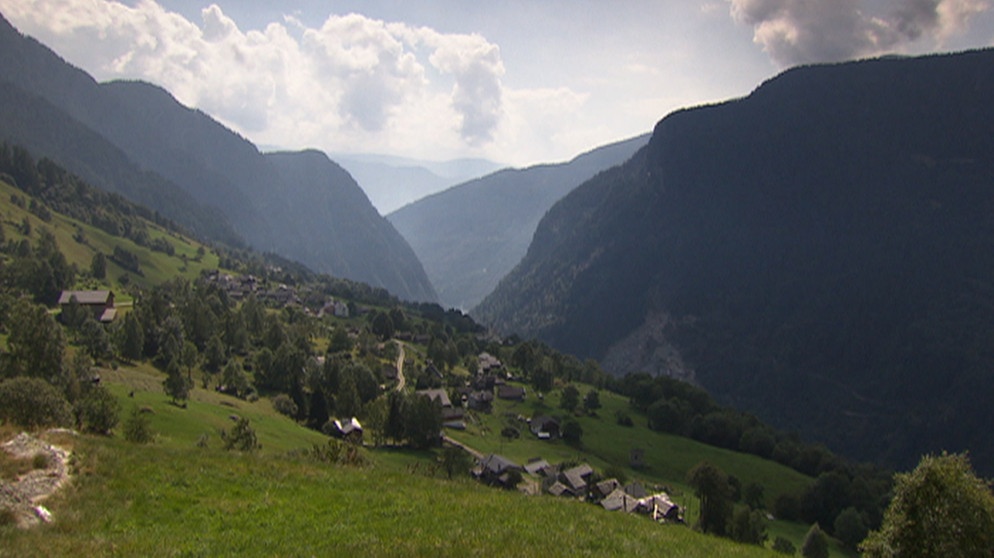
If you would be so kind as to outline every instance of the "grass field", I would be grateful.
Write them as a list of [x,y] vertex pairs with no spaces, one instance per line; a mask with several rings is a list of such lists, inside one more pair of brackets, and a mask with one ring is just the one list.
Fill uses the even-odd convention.
[[[53,234],[68,263],[74,264],[81,270],[88,270],[94,255],[99,252],[109,256],[119,246],[135,254],[139,259],[142,276],[126,271],[108,258],[106,279],[102,284],[113,289],[121,289],[121,277],[127,275],[129,281],[145,286],[156,285],[176,276],[194,280],[205,269],[218,269],[218,256],[207,249],[201,261],[196,261],[197,250],[202,246],[191,239],[169,233],[156,225],[148,223],[150,238],[165,238],[174,248],[175,254],[171,256],[142,247],[125,238],[112,236],[101,230],[54,212],[49,222],[44,222],[35,215],[11,202],[11,194],[27,198],[24,193],[4,182],[0,182],[0,218],[7,239],[18,241],[24,238],[17,228],[26,218],[32,227],[32,241],[36,240],[39,229],[45,228]],[[82,231],[83,243],[76,240],[77,231]],[[183,254],[188,258],[184,262]]]
[[[468,479],[448,480],[413,465],[432,458],[432,454],[397,451],[368,451],[369,466],[357,468],[323,464],[292,456],[287,452],[325,439],[276,414],[266,400],[250,404],[198,389],[185,409],[173,406],[161,392],[161,376],[152,369],[125,369],[103,372],[107,383],[124,403],[149,407],[157,440],[149,446],[136,446],[120,439],[82,436],[60,440],[75,447],[79,472],[70,487],[46,503],[58,519],[52,524],[25,531],[0,527],[0,556],[489,556],[772,556],[769,551],[701,535],[683,526],[661,526],[641,517],[606,512],[597,507],[548,497],[532,497],[485,487]],[[216,435],[206,449],[196,447],[196,439],[230,423],[229,413],[249,417],[264,447],[260,453],[242,454],[222,451]]]

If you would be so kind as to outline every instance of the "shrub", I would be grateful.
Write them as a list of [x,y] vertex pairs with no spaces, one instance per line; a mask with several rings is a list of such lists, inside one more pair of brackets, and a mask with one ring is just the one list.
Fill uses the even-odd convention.
[[154,438],[154,434],[151,428],[149,419],[141,409],[137,407],[133,407],[125,421],[123,426],[125,439],[133,443],[144,444],[151,442]]
[[276,411],[283,415],[291,418],[295,418],[298,412],[298,406],[287,394],[279,394],[272,399],[272,405]]
[[777,536],[774,540],[772,548],[776,552],[792,556],[796,553],[796,548],[791,541],[786,539],[781,536]]
[[62,394],[49,383],[39,378],[16,377],[0,383],[0,419],[28,428],[35,428],[43,426],[66,426],[71,424],[70,406]]
[[105,435],[109,434],[112,429],[116,427],[119,421],[120,405],[116,398],[103,386],[93,386],[79,403],[79,419],[81,428],[88,432]]
[[220,434],[223,444],[225,450],[249,451],[253,451],[261,447],[258,443],[255,431],[250,425],[248,419],[243,418],[239,418],[235,426],[230,433],[223,429]]

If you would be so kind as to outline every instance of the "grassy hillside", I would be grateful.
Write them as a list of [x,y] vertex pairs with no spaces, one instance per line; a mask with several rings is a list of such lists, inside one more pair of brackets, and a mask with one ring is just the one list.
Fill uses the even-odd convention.
[[[273,413],[266,400],[253,404],[237,401],[237,409],[223,404],[228,398],[197,389],[186,410],[170,405],[161,393],[160,378],[152,369],[106,371],[112,389],[127,406],[132,403],[150,407],[158,438],[155,444],[139,448],[118,438],[78,437],[64,440],[75,447],[79,473],[71,487],[46,503],[57,517],[56,523],[25,531],[0,527],[0,556],[109,555],[238,556],[273,555],[451,556],[474,555],[519,556],[771,556],[769,551],[699,534],[685,527],[657,525],[645,518],[609,513],[593,506],[544,497],[531,497],[484,487],[467,479],[451,481],[415,472],[393,453],[371,451],[369,467],[353,468],[327,465],[287,456],[286,450],[320,441],[321,437]],[[232,412],[251,418],[264,447],[257,456],[223,452],[214,436],[206,448],[196,448],[195,439],[225,424]]]
[[[0,180],[0,219],[4,228],[4,235],[8,241],[19,241],[26,237],[21,233],[20,228],[25,219],[30,223],[32,241],[38,236],[36,231],[45,228],[53,234],[68,263],[76,265],[79,270],[88,270],[94,255],[99,252],[109,257],[117,246],[137,255],[141,274],[136,274],[122,268],[108,258],[106,280],[102,283],[114,289],[122,288],[122,277],[128,277],[124,281],[144,286],[156,285],[174,277],[195,278],[205,269],[218,269],[218,257],[198,242],[165,230],[152,223],[147,223],[150,239],[163,238],[174,248],[174,255],[154,251],[147,247],[139,246],[130,240],[119,236],[113,236],[102,230],[55,212],[51,212],[51,219],[46,223],[36,215],[14,203],[13,198],[30,199],[25,193]],[[198,259],[198,250],[204,248],[204,255]]]

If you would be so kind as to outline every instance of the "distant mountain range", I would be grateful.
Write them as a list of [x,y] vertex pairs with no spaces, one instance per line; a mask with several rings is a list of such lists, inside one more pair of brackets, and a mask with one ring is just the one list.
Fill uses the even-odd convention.
[[490,173],[502,168],[501,164],[481,159],[460,159],[436,162],[390,156],[367,154],[346,154],[334,153],[330,156],[351,174],[361,186],[373,204],[382,215],[386,215],[410,203],[450,187]]
[[599,359],[616,373],[641,370],[678,376],[698,382],[721,400],[853,456],[908,467],[924,452],[969,450],[980,470],[994,474],[994,445],[989,405],[994,393],[994,50],[909,59],[886,59],[792,69],[762,85],[746,98],[673,113],[657,124],[649,144],[627,163],[596,176],[559,201],[543,219],[523,261],[473,313],[504,332],[538,337],[563,351]]
[[601,171],[624,162],[649,140],[649,134],[601,147],[581,155],[566,163],[539,165],[523,169],[505,169],[451,188],[408,205],[386,216],[415,250],[444,305],[468,310],[478,304],[523,257],[540,219],[554,203],[580,184]]
[[18,33],[5,19],[0,18],[0,94],[5,103],[0,111],[0,139],[23,145],[39,156],[48,156],[97,186],[123,194],[212,239],[233,242],[242,239],[255,248],[300,261],[315,270],[383,287],[405,300],[434,301],[437,297],[415,254],[388,221],[381,217],[349,174],[319,153],[263,155],[255,146],[201,112],[184,107],[163,89],[143,82],[96,83],[89,75],[63,61],[45,46]]

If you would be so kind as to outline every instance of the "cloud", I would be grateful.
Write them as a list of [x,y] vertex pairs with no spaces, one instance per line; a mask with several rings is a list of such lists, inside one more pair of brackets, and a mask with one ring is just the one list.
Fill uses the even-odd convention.
[[[403,150],[429,137],[442,146],[480,148],[492,142],[505,114],[504,67],[499,47],[479,35],[445,34],[426,28],[386,22],[357,14],[329,15],[320,27],[309,27],[290,15],[259,30],[244,31],[215,4],[202,9],[200,21],[190,21],[150,0],[140,0],[132,6],[109,0],[0,0],[0,11],[23,32],[32,35],[99,79],[143,79],[165,87],[183,103],[201,109],[259,143],[291,148],[313,146],[328,150],[361,151],[387,145]],[[407,138],[408,145],[397,146],[397,138]]]
[[783,66],[807,63],[838,61],[902,50],[919,41],[928,42],[930,46],[940,46],[949,37],[964,32],[973,16],[990,9],[988,0],[889,0],[881,15],[872,15],[868,10],[870,2],[862,0],[729,0],[731,16],[738,22],[753,27],[753,38],[775,62]]

